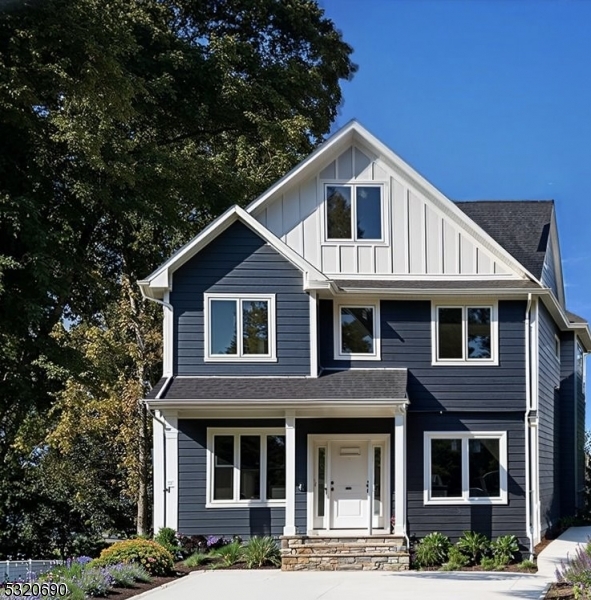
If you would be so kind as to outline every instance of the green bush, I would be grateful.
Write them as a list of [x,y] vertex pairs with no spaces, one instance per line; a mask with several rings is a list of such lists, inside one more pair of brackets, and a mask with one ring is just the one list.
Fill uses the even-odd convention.
[[251,538],[244,548],[244,558],[248,568],[260,568],[267,565],[279,566],[281,562],[280,552],[275,540],[271,537],[267,536],[260,538],[255,536]]
[[167,527],[165,527],[160,529],[156,535],[154,536],[154,540],[166,549],[175,557],[181,553],[181,549],[174,529]]
[[518,541],[515,535],[507,535],[503,536],[500,536],[489,545],[494,559],[497,565],[502,566],[506,565],[512,562],[519,551]]
[[483,557],[481,560],[480,565],[483,569],[488,571],[493,570],[494,570],[499,566],[493,558],[489,557]]
[[235,541],[209,552],[211,557],[216,557],[224,567],[229,567],[239,562],[243,555],[243,548],[239,541]]
[[444,570],[460,570],[469,564],[469,559],[463,554],[460,551],[456,546],[451,546],[448,552],[447,563],[443,564]]
[[200,566],[206,563],[211,562],[211,558],[209,554],[201,553],[203,552],[196,552],[184,561],[184,565],[190,568]]
[[150,582],[151,580],[150,576],[144,568],[134,563],[119,563],[121,564],[112,565],[105,568],[112,578],[116,587],[127,588],[132,588],[137,581]]
[[475,565],[479,563],[480,559],[487,555],[490,548],[490,542],[483,534],[471,531],[465,531],[463,535],[457,542],[457,546],[460,551],[470,559],[471,564]]
[[158,543],[152,540],[138,539],[120,541],[102,551],[100,557],[89,564],[92,566],[99,566],[104,567],[120,563],[134,563],[140,565],[151,575],[155,575],[159,576],[168,575],[173,570],[173,557],[170,552]]
[[415,559],[419,567],[432,567],[439,566],[446,562],[451,543],[448,537],[438,532],[433,532],[424,537],[417,545]]

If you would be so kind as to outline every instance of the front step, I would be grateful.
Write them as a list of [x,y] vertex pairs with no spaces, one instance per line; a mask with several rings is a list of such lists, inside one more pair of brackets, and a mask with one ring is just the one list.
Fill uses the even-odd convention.
[[371,570],[400,571],[409,569],[409,554],[405,546],[405,539],[398,536],[388,535],[378,535],[352,538],[339,538],[300,536],[285,536],[281,537],[282,570],[288,571],[305,570]]

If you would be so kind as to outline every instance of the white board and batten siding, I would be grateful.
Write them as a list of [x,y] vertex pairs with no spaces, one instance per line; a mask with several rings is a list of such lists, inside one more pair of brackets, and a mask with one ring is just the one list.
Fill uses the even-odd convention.
[[[253,214],[261,223],[314,266],[328,275],[355,275],[402,276],[406,275],[443,276],[466,275],[482,276],[509,275],[508,270],[496,257],[472,238],[461,226],[442,211],[407,180],[365,149],[351,146],[318,172],[317,176],[285,190],[283,194]],[[382,216],[383,240],[342,241],[326,240],[324,193],[326,184],[365,183],[382,186]]]

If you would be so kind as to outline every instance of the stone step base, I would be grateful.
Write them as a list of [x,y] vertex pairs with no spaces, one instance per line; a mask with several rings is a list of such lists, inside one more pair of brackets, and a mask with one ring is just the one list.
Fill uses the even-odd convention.
[[319,554],[303,556],[282,556],[282,570],[287,571],[314,570],[328,570],[332,571],[343,570],[364,570],[403,571],[409,569],[409,556],[397,554],[395,555],[373,555],[364,554],[350,555],[334,554],[328,553],[323,555]]

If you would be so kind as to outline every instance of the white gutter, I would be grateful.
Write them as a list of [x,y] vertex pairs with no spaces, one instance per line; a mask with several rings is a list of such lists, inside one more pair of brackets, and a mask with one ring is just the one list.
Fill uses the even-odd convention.
[[531,371],[531,329],[530,318],[532,302],[532,294],[529,292],[525,315],[525,344],[526,396],[525,429],[525,475],[526,519],[526,532],[529,543],[529,557],[532,561],[534,551],[533,534],[531,518],[531,483],[530,460],[530,435],[529,418],[532,410],[531,401],[532,392]]

